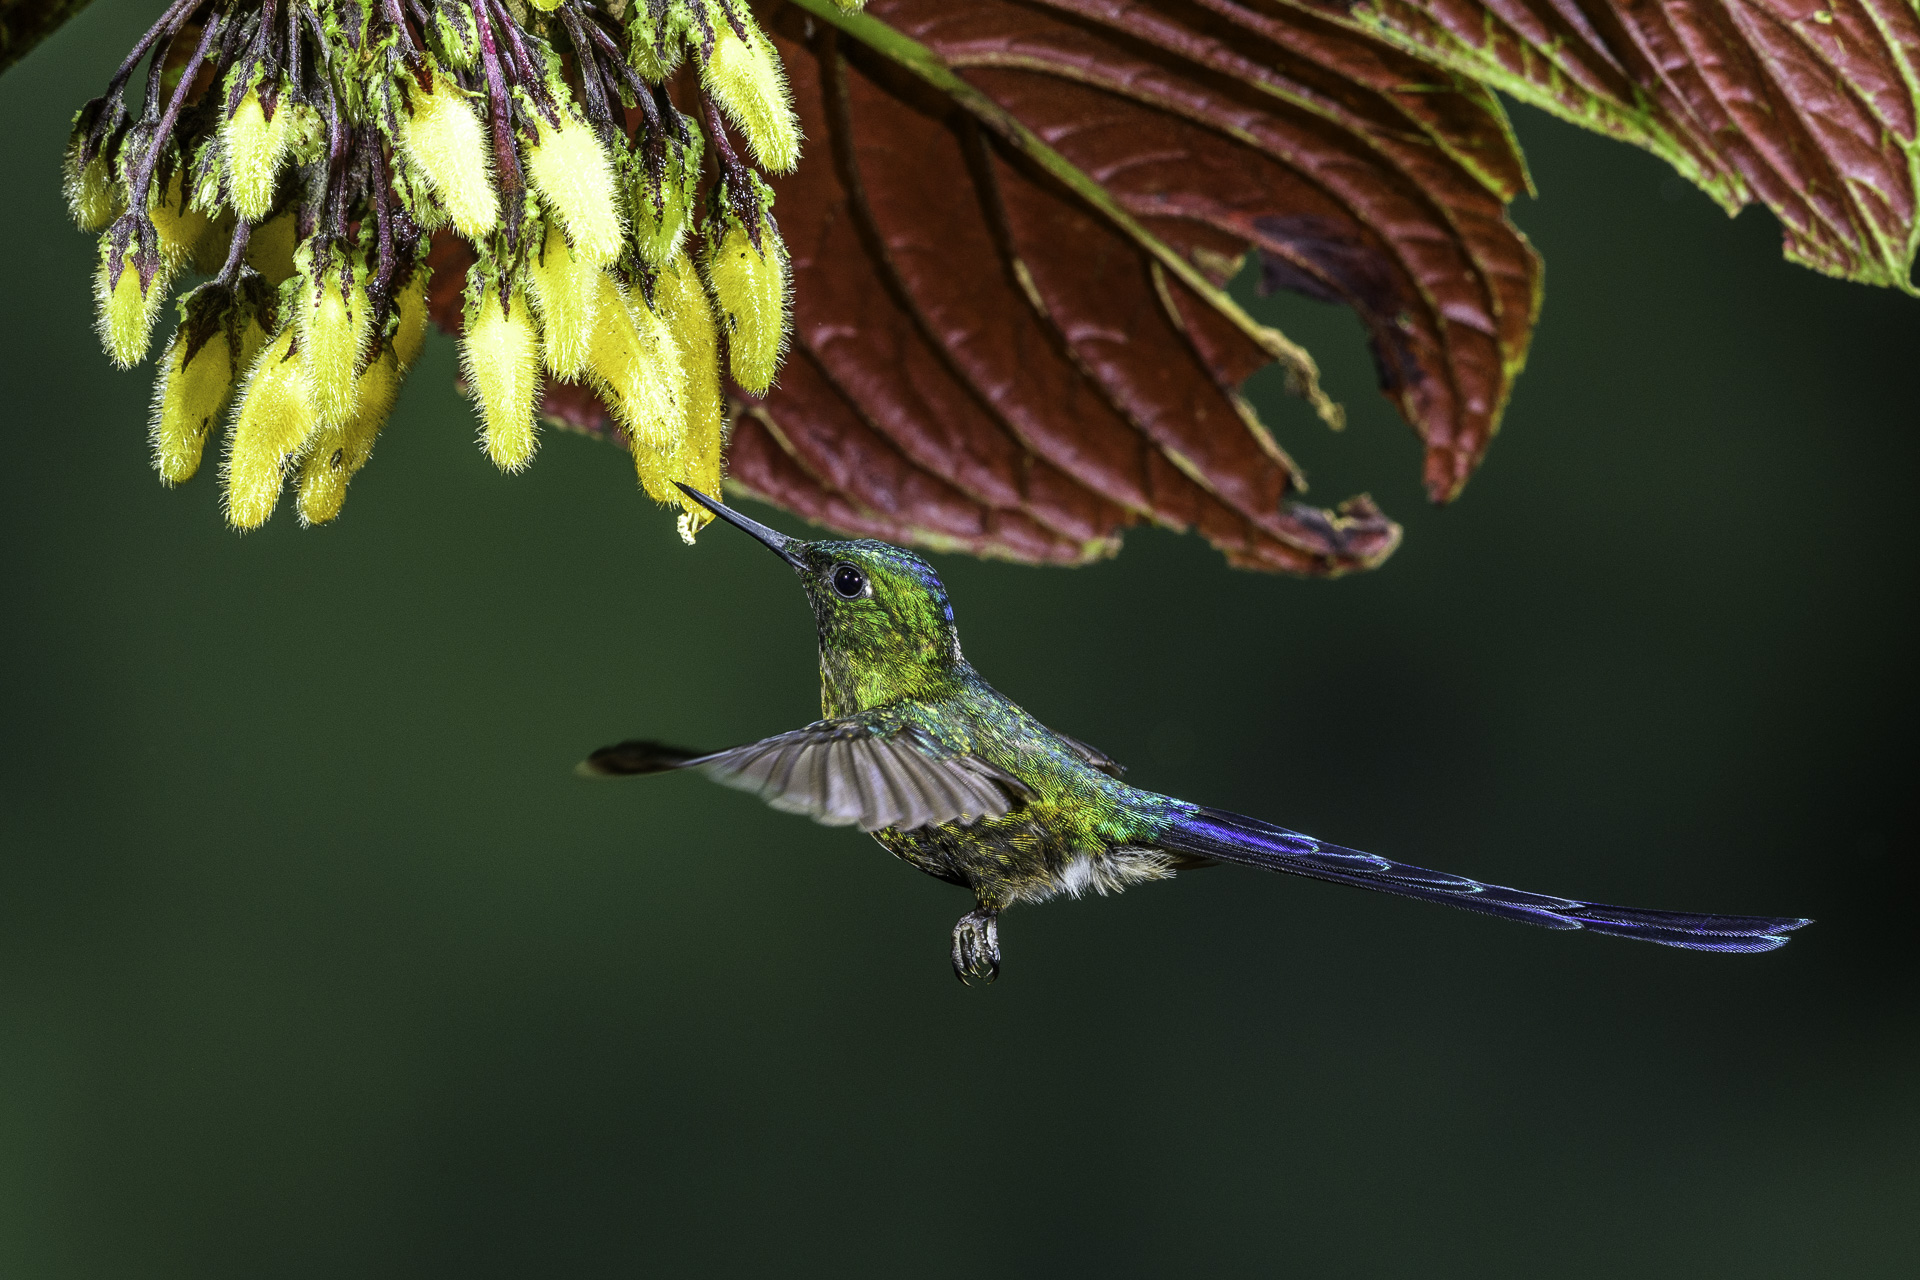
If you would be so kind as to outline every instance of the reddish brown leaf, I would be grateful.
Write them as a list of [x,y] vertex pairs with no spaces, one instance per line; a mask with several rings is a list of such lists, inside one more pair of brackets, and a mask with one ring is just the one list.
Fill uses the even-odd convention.
[[[1334,514],[1298,504],[1299,473],[1237,391],[1251,373],[1280,357],[1300,392],[1334,421],[1305,353],[1249,320],[1215,288],[1252,248],[1272,256],[1274,282],[1353,305],[1372,332],[1385,388],[1428,441],[1427,481],[1436,498],[1452,496],[1482,455],[1523,354],[1537,298],[1538,264],[1501,209],[1526,179],[1497,108],[1481,90],[1317,16],[1211,12],[1197,5],[877,0],[861,18],[807,1],[771,12],[811,150],[799,173],[778,182],[778,212],[796,263],[795,367],[757,407],[766,439],[818,487],[802,513],[823,517],[830,497],[910,525],[897,459],[937,475],[983,514],[1018,509],[1089,555],[1110,550],[1112,530],[1140,519],[1198,529],[1241,562],[1323,574],[1372,564],[1392,548],[1398,531],[1367,503]],[[803,436],[852,414],[896,452],[871,467],[824,460]],[[732,457],[733,478],[772,497],[775,483],[754,470],[774,455],[757,448]],[[944,504],[930,536],[953,536],[953,509]],[[780,500],[801,500],[787,475]]]
[[[1501,212],[1522,173],[1511,149],[1503,167],[1484,164],[1502,134],[1498,115],[1484,107],[1470,115],[1430,70],[1308,19],[1286,25],[1229,10],[1236,22],[1194,9],[1189,27],[1173,20],[1180,7],[1059,0],[1079,20],[1034,18],[1007,40],[989,23],[1001,15],[993,6],[971,6],[969,30],[950,20],[936,24],[948,59],[1117,195],[1129,210],[1190,254],[1203,246],[1188,229],[1214,231],[1269,255],[1277,283],[1354,306],[1372,333],[1386,389],[1429,442],[1427,482],[1436,499],[1457,493],[1487,445],[1523,354],[1536,303],[1538,263]],[[1154,41],[1135,45],[1111,31]]]
[[[1367,0],[1299,0],[1354,30],[1370,32],[1583,125],[1637,143],[1664,157],[1732,212],[1757,198],[1784,224],[1786,257],[1829,274],[1913,291],[1920,148],[1916,140],[1915,99],[1920,90],[1920,16],[1911,0]],[[1272,14],[1298,11],[1286,0],[1249,0]]]

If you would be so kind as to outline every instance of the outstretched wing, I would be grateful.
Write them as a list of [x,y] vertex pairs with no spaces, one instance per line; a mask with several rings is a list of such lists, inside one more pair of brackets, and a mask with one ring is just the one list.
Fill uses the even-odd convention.
[[1443,904],[1553,929],[1588,931],[1689,949],[1725,952],[1755,952],[1775,949],[1788,941],[1786,934],[1810,922],[1806,919],[1716,915],[1638,909],[1599,904],[1517,890],[1413,866],[1334,845],[1254,819],[1218,810],[1197,808],[1178,817],[1156,842],[1170,852],[1204,856]]
[[852,825],[869,832],[885,828],[907,830],[953,822],[966,824],[1003,815],[1032,794],[1013,776],[974,755],[948,753],[912,728],[877,725],[859,716],[818,722],[805,728],[721,752],[699,755],[651,742],[631,741],[597,751],[580,768],[595,776],[629,775],[684,768],[699,769],[719,783],[755,794],[776,810],[805,814],[826,826]]

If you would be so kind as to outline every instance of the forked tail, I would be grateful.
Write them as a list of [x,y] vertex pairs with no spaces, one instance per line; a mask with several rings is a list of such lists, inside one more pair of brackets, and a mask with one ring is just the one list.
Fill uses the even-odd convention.
[[1430,901],[1552,929],[1588,931],[1694,950],[1725,952],[1757,952],[1775,949],[1790,940],[1785,935],[1811,922],[1807,919],[1717,915],[1635,909],[1526,892],[1405,864],[1334,845],[1254,819],[1199,806],[1176,816],[1154,842],[1165,851],[1268,869]]

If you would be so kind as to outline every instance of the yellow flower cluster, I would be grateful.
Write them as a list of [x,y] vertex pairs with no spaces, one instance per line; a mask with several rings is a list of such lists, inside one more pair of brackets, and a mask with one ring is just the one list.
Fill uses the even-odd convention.
[[[610,10],[583,0],[373,0],[175,0],[101,96],[77,114],[65,183],[75,222],[102,235],[96,288],[102,344],[121,368],[144,359],[164,301],[186,272],[211,276],[179,296],[179,321],[160,361],[150,433],[156,467],[169,485],[193,477],[217,422],[228,422],[221,474],[227,518],[239,530],[264,524],[290,484],[303,523],[333,520],[422,348],[429,317],[427,251],[435,231],[467,241],[475,259],[463,285],[460,355],[488,458],[510,473],[533,460],[546,379],[585,382],[599,394],[629,442],[640,484],[657,500],[682,506],[685,535],[709,518],[673,485],[718,490],[726,426],[722,368],[746,392],[764,393],[777,373],[790,324],[790,270],[761,171],[786,172],[799,161],[800,135],[776,51],[741,0],[651,0]],[[148,64],[138,111],[128,107],[132,73]]]

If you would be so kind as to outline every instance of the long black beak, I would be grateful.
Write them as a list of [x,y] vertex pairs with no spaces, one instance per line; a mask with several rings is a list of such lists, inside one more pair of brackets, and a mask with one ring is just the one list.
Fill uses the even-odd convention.
[[675,481],[678,488],[723,520],[735,526],[767,547],[797,571],[807,571],[807,565],[795,551],[802,541],[780,533],[733,510],[703,493],[684,484]]

